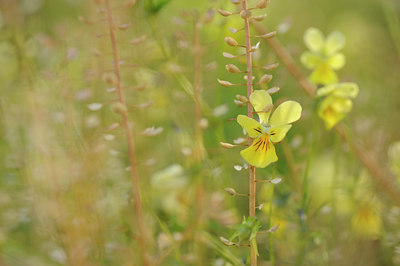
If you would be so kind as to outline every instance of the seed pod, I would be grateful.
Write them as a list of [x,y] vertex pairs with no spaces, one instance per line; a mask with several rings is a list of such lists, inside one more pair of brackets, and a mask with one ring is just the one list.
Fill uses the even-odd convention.
[[266,84],[270,82],[272,80],[273,76],[268,74],[265,74],[260,78],[259,83],[262,84]]
[[241,70],[235,65],[231,64],[227,64],[226,67],[227,71],[231,72],[232,73],[240,73],[243,71],[239,71]]
[[231,12],[217,8],[217,12],[223,16],[227,17],[228,16],[232,15],[232,12]]
[[238,43],[234,38],[230,37],[225,37],[224,39],[227,44],[231,46],[235,47],[239,45]]

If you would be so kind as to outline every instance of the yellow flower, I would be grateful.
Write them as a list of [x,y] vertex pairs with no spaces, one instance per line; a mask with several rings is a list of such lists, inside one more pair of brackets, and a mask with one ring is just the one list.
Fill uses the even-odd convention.
[[318,115],[323,119],[325,123],[326,129],[330,129],[334,126],[346,116],[346,114],[350,112],[353,104],[351,99],[356,97],[358,93],[359,89],[356,83],[340,83],[336,84],[328,85],[319,89],[317,92],[317,96],[320,97],[326,96],[321,102],[318,107]]
[[281,142],[292,125],[290,124],[296,121],[300,118],[302,109],[299,103],[292,101],[287,101],[279,105],[270,117],[272,102],[271,96],[265,90],[257,90],[252,93],[250,97],[250,102],[255,110],[258,114],[260,122],[257,121],[244,115],[238,115],[237,121],[254,141],[251,146],[240,152],[241,156],[251,165],[256,167],[263,168],[278,160],[273,143]]
[[301,56],[301,62],[306,67],[313,70],[309,78],[312,83],[325,85],[339,82],[338,78],[334,70],[340,70],[345,64],[345,58],[343,54],[338,52],[340,50],[345,46],[345,38],[341,33],[336,31],[329,34],[327,38],[325,39],[321,31],[315,28],[309,28],[304,35],[304,41],[309,51],[304,52]]

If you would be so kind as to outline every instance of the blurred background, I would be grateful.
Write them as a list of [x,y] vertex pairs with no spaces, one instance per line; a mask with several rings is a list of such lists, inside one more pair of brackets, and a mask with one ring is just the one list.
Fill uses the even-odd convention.
[[[0,265],[143,265],[139,247],[137,227],[127,145],[116,101],[114,63],[104,0],[0,0],[0,107],[1,113],[0,166]],[[302,103],[303,114],[282,143],[276,145],[279,161],[264,169],[257,169],[257,179],[283,178],[280,184],[261,183],[257,187],[257,204],[264,204],[257,213],[263,231],[279,224],[277,232],[258,235],[259,265],[400,265],[400,125],[400,2],[396,0],[272,1],[267,9],[253,12],[260,15],[267,12],[267,18],[260,23],[266,30],[278,30],[276,38],[306,77],[311,72],[300,65],[300,55],[307,50],[303,41],[304,32],[310,27],[319,28],[326,36],[333,31],[340,31],[346,38],[346,66],[337,73],[342,82],[356,82],[361,89],[352,110],[343,121],[347,143],[333,130],[327,131],[315,111],[315,101],[308,96],[268,44],[262,41],[254,55],[254,65],[281,63],[277,70],[269,71],[274,77],[269,86],[280,86],[280,92],[273,95],[274,103],[289,99]],[[110,4],[114,18],[123,87],[133,134],[142,202],[143,217],[147,233],[146,252],[153,265],[244,265],[248,255],[248,247],[229,247],[222,244],[218,237],[229,238],[244,216],[248,217],[248,198],[230,197],[223,188],[234,188],[239,194],[248,192],[248,167],[239,154],[240,148],[223,149],[218,142],[239,142],[244,136],[241,127],[231,119],[248,111],[234,102],[235,95],[247,93],[243,86],[227,88],[218,84],[217,79],[244,84],[243,74],[231,74],[224,69],[231,62],[244,69],[243,60],[223,58],[222,51],[240,55],[241,49],[229,47],[224,41],[224,36],[232,36],[240,43],[244,43],[243,30],[233,34],[228,27],[240,29],[244,20],[234,16],[225,18],[216,13],[216,8],[235,11],[237,7],[229,1],[140,0],[136,1],[113,0]],[[257,68],[254,73],[257,79],[265,72]],[[355,142],[361,149],[357,154],[352,146]],[[254,6],[257,1],[249,1],[249,6]]]

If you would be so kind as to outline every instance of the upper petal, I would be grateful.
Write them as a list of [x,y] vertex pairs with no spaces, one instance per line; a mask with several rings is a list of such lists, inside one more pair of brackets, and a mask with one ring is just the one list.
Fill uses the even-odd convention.
[[261,123],[263,124],[267,124],[268,122],[271,111],[263,112],[267,106],[272,105],[272,99],[270,95],[264,90],[255,90],[250,96],[250,102],[252,105],[254,109],[258,114]]
[[304,35],[304,40],[305,44],[310,51],[317,52],[322,52],[322,51],[324,47],[324,37],[322,33],[319,29],[314,28],[311,28],[307,29]]
[[262,126],[255,120],[244,115],[238,115],[237,118],[237,122],[241,125],[243,129],[245,129],[247,133],[251,138],[255,138],[259,137],[262,133]]
[[301,116],[302,108],[300,104],[294,101],[286,101],[278,106],[271,116],[270,123],[271,127],[274,128],[283,125],[289,124],[298,120]]
[[261,137],[254,141],[252,145],[245,149],[240,152],[241,156],[251,165],[256,167],[263,168],[269,165],[269,164],[278,160],[274,146],[269,139],[268,135],[262,135]]
[[325,49],[325,54],[329,56],[332,55],[340,50],[344,47],[346,41],[344,35],[341,33],[337,31],[333,31],[335,32],[330,33],[327,38],[325,44],[324,51]]
[[283,139],[292,126],[293,125],[287,124],[286,125],[282,125],[274,128],[271,128],[270,133],[270,138],[273,143],[277,143],[283,140]]

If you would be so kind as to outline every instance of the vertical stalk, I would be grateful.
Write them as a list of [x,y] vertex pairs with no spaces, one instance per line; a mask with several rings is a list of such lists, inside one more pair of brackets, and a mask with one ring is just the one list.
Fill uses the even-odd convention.
[[195,155],[200,162],[204,157],[203,141],[202,132],[200,121],[202,117],[202,112],[201,108],[202,100],[201,94],[203,89],[202,80],[202,63],[201,59],[202,53],[202,49],[200,41],[200,27],[201,27],[198,15],[196,15],[194,21],[194,41],[193,39],[194,45],[194,94],[195,106],[194,104],[195,122]]
[[[203,88],[202,69],[202,47],[200,41],[200,33],[201,23],[198,14],[195,14],[194,21],[193,37],[194,49],[194,119],[195,123],[194,127],[195,141],[195,148],[194,152],[196,161],[201,164],[205,154],[203,143],[203,134],[201,126],[202,110],[202,92]],[[203,214],[204,186],[203,179],[201,176],[197,178],[196,199],[196,214],[195,227],[196,235],[202,229],[203,223]],[[197,236],[196,237],[195,245],[196,259],[196,265],[200,266],[203,265],[202,254],[202,245]]]
[[[246,46],[246,54],[247,76],[247,98],[250,98],[251,93],[253,92],[252,81],[252,56],[250,51],[251,49],[251,45],[249,23],[249,19],[244,17],[245,44]],[[255,209],[256,203],[255,196],[256,192],[255,171],[255,167],[250,165],[249,170],[249,217],[255,217]],[[250,252],[250,260],[252,266],[257,265],[257,257],[253,243],[251,243]],[[252,107],[249,102],[247,106],[248,108],[248,117],[253,118],[253,111]],[[246,12],[247,10],[247,0],[242,0],[242,10]],[[250,137],[249,140],[249,145],[251,145],[253,141]]]
[[[138,230],[138,243],[140,248],[142,259],[143,265],[150,265],[146,253],[146,228],[144,224],[141,203],[141,199],[138,181],[138,176],[135,153],[134,148],[134,141],[131,130],[129,124],[128,117],[127,113],[123,111],[121,114],[122,120],[127,142],[130,166],[131,170],[132,187],[134,199],[135,211],[136,218]],[[118,52],[116,37],[113,18],[109,2],[109,0],[105,0],[105,3],[107,12],[107,16],[109,27],[109,32],[112,46],[114,66],[114,70],[116,77],[117,84],[116,85],[118,94],[119,102],[126,107],[126,103],[124,97],[122,89],[119,62],[120,62]]]

